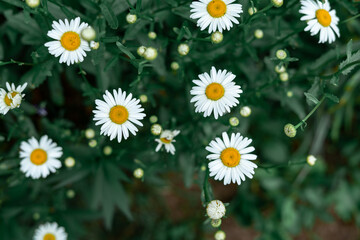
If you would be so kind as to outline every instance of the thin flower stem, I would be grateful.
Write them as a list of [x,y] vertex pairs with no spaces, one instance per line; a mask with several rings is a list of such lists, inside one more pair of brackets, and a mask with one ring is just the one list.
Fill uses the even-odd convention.
[[316,105],[310,113],[302,120],[295,126],[295,129],[299,128],[301,125],[305,124],[307,120],[319,107],[325,99],[325,97],[324,95],[321,99]]
[[203,188],[205,200],[205,202],[210,202],[210,198],[208,190],[208,182],[209,172],[209,168],[206,168],[206,172],[204,178]]
[[305,161],[299,161],[293,162],[289,161],[289,162],[281,164],[277,164],[267,165],[263,166],[265,165],[258,165],[259,168],[268,169],[279,168],[286,167],[290,166],[297,165],[305,164],[307,162]]
[[354,16],[340,22],[340,24],[343,24],[353,20],[360,17],[360,14],[358,14]]
[[21,66],[25,65],[30,66],[35,65],[32,63],[28,63],[12,60],[14,59],[9,60],[11,61],[5,62],[0,61],[0,66],[2,66],[10,64],[18,64],[16,65]]

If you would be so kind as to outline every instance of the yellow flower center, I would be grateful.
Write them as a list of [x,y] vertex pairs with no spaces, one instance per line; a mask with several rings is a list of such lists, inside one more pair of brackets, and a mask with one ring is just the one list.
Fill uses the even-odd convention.
[[53,234],[49,233],[47,233],[43,238],[43,240],[56,240],[56,238]]
[[160,139],[163,143],[167,144],[171,143],[172,140],[170,139],[164,138],[160,138]]
[[110,111],[109,116],[112,122],[116,123],[117,124],[121,124],[125,123],[128,119],[129,115],[128,110],[123,106],[117,105],[113,107],[112,107]]
[[78,33],[72,31],[68,31],[63,34],[60,40],[61,44],[65,49],[69,51],[73,51],[79,48],[79,47],[81,43],[80,37]]
[[238,165],[240,161],[241,156],[238,150],[237,150],[234,148],[230,147],[225,149],[221,152],[220,158],[223,164],[228,167],[234,167]]
[[47,155],[46,151],[45,151],[42,149],[38,148],[38,149],[33,150],[30,156],[30,159],[32,163],[36,165],[40,165],[44,164],[47,160]]
[[[6,105],[11,106],[12,102],[12,99],[9,98],[7,94],[6,93],[4,100]],[[19,93],[15,92],[12,92],[11,95],[13,97],[14,97]]]
[[217,83],[210,83],[206,88],[205,93],[208,99],[214,100],[214,101],[218,100],[224,96],[225,90],[223,86],[221,84]]
[[214,18],[219,18],[225,15],[227,8],[227,7],[223,0],[213,0],[208,3],[207,8],[208,13]]
[[326,27],[330,26],[331,22],[331,17],[328,11],[327,11],[323,9],[320,9],[316,11],[316,17],[318,21],[322,26]]

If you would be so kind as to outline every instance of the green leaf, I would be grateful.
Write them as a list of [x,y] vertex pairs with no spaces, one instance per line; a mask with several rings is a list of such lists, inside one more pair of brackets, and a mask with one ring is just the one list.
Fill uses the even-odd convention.
[[309,93],[305,92],[304,93],[304,94],[308,100],[314,103],[314,104],[318,104],[319,102],[319,100],[313,95]]
[[101,3],[100,6],[101,11],[109,25],[112,29],[117,29],[118,27],[118,21],[114,13],[110,7],[105,3]]
[[339,70],[342,73],[340,74],[346,75],[350,73],[357,65],[360,65],[360,50],[354,54],[352,54],[352,48],[353,44],[351,39],[348,44],[346,49],[347,59],[340,63]]
[[339,103],[339,98],[336,96],[332,94],[327,93],[326,92],[325,97],[329,99],[335,103]]
[[125,54],[131,59],[133,59],[131,60],[135,59],[135,56],[123,45],[119,42],[116,42],[117,47]]

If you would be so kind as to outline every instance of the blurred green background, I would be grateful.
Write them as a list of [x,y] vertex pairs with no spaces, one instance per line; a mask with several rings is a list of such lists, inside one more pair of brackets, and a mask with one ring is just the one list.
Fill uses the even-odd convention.
[[[254,179],[248,179],[240,185],[226,185],[209,178],[211,196],[229,204],[221,229],[225,231],[228,239],[257,239],[261,240],[296,239],[341,239],[354,240],[360,238],[360,144],[359,133],[360,33],[359,2],[348,0],[330,2],[340,19],[339,25],[341,36],[334,44],[317,44],[318,39],[303,31],[307,23],[300,21],[298,0],[286,0],[281,8],[270,7],[268,0],[238,0],[244,6],[239,25],[224,33],[224,41],[218,44],[213,44],[207,31],[200,31],[189,17],[191,0],[42,0],[39,8],[31,9],[21,0],[0,0],[0,87],[5,88],[5,83],[29,83],[21,106],[0,117],[0,239],[29,240],[39,224],[52,220],[65,227],[69,240],[82,239],[212,239],[216,229],[212,228],[205,214],[203,189],[206,172],[200,168],[207,165],[205,146],[224,131],[240,133],[252,139],[258,156]],[[138,134],[120,143],[99,135],[101,128],[94,126],[92,111],[95,107],[95,99],[100,98],[105,90],[120,87],[138,97],[145,93],[149,101],[142,104],[147,115]],[[231,71],[237,76],[235,81],[244,91],[236,108],[218,120],[195,113],[189,92],[198,74],[209,71],[211,66]],[[44,45],[53,20],[78,17],[95,28],[100,48],[89,53],[84,62],[68,67],[49,54]],[[54,174],[39,180],[28,179],[19,169],[19,143],[33,136],[38,138],[46,134],[61,146],[65,152],[61,160],[71,156],[77,161],[73,168],[63,167]],[[176,139],[174,156],[162,151],[156,154],[149,118],[156,114],[163,129],[178,129],[182,131]],[[309,119],[305,128],[299,129],[296,138],[288,138],[282,130],[287,123],[297,124],[315,107],[313,98],[320,99],[324,95],[329,96]],[[284,61],[290,80],[283,83],[273,68],[280,62],[274,58],[277,49],[286,49],[289,57]],[[157,48],[159,56],[153,61],[146,61],[135,53],[140,45]],[[89,127],[95,130],[96,147],[91,147],[84,133]],[[184,42],[190,45],[190,53],[180,57],[176,46]],[[238,113],[243,106],[251,106],[252,114],[245,119]],[[145,173],[143,180],[133,178],[133,170],[140,167]],[[305,163],[306,157],[311,154],[319,159],[313,167]],[[125,21],[128,12],[138,15],[136,23],[130,24]],[[229,125],[229,117],[238,116],[240,123],[236,128]],[[253,5],[260,11],[250,17],[247,9]],[[261,40],[253,37],[257,28],[265,33]],[[169,67],[174,60],[181,66],[176,72]],[[105,146],[111,146],[113,151],[109,156],[104,154]],[[151,30],[158,34],[154,41],[147,36]],[[10,63],[11,59],[32,65]],[[348,72],[343,69],[350,64],[354,66]],[[128,50],[136,57],[131,59]],[[298,161],[303,164],[291,164]]]

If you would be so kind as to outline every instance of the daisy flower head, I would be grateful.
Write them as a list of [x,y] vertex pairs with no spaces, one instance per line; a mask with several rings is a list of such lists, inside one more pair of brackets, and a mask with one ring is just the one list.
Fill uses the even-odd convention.
[[252,140],[245,137],[245,138],[239,133],[232,133],[230,139],[226,132],[222,132],[222,139],[218,138],[212,140],[207,148],[205,149],[211,153],[207,157],[210,161],[208,165],[211,177],[215,176],[214,179],[222,181],[224,178],[224,185],[230,184],[231,182],[236,183],[240,186],[241,181],[245,181],[245,176],[251,179],[254,173],[254,169],[258,166],[251,161],[256,160],[257,156],[254,154],[250,154],[256,149],[252,146],[248,147]]
[[46,224],[41,225],[35,230],[35,234],[34,235],[33,240],[67,240],[67,233],[66,233],[64,228],[57,225],[59,224],[55,223],[44,223]]
[[209,202],[206,208],[206,211],[209,218],[216,220],[221,219],[224,215],[225,217],[226,210],[225,206],[223,202],[219,200],[211,200],[213,201]]
[[233,3],[236,0],[201,0],[197,1],[193,1],[190,6],[191,10],[189,11],[192,13],[189,18],[197,19],[197,26],[200,26],[201,30],[203,30],[208,27],[208,33],[211,33],[217,31],[221,32],[226,29],[229,30],[233,27],[233,23],[238,24],[240,23],[236,18],[240,17],[240,13],[242,13],[242,5]]
[[16,88],[13,82],[11,85],[7,82],[6,81],[6,86],[7,90],[0,88],[0,113],[4,114],[4,115],[11,109],[17,108],[20,106],[22,99],[26,95],[22,93],[28,84],[26,83],[17,87]]
[[48,49],[50,54],[56,57],[60,56],[59,63],[65,63],[68,65],[83,61],[86,56],[86,51],[90,51],[89,43],[83,39],[81,32],[88,27],[88,23],[80,22],[80,17],[76,18],[71,20],[70,23],[66,18],[65,20],[53,21],[52,25],[53,29],[48,31],[47,35],[54,40],[49,42],[45,43],[45,45]]
[[139,105],[140,100],[132,97],[132,94],[127,95],[125,91],[122,91],[120,87],[118,90],[114,89],[112,95],[107,89],[103,97],[104,101],[98,99],[95,101],[96,105],[96,110],[93,110],[94,116],[93,120],[96,122],[95,125],[102,125],[100,134],[102,135],[109,136],[111,141],[112,140],[117,137],[117,141],[120,143],[123,137],[126,140],[129,136],[129,132],[135,136],[138,129],[135,125],[142,126],[144,125],[138,120],[142,120],[146,116],[143,112],[144,110],[140,104]]
[[304,31],[310,31],[312,37],[320,32],[319,43],[323,43],[327,42],[330,43],[334,42],[336,38],[335,34],[340,38],[340,34],[338,26],[339,19],[336,15],[336,11],[331,9],[328,0],[324,2],[316,0],[300,0],[301,8],[299,12],[303,15],[300,20],[307,22],[307,26]]
[[20,163],[20,170],[25,173],[26,177],[30,177],[34,179],[38,179],[41,177],[46,178],[51,172],[53,173],[61,167],[61,162],[57,159],[62,156],[63,152],[61,147],[57,146],[57,144],[50,139],[45,135],[40,138],[40,141],[39,141],[33,137],[26,141],[22,141],[20,147],[20,158],[22,159]]
[[177,140],[174,140],[174,139],[180,132],[179,130],[175,130],[173,131],[169,130],[166,130],[162,131],[159,139],[155,139],[156,142],[158,142],[158,144],[155,150],[157,152],[158,152],[164,144],[166,152],[170,152],[173,156],[175,153],[175,148],[173,144],[171,144]]
[[193,80],[193,82],[197,86],[193,86],[190,92],[190,94],[195,96],[191,100],[191,102],[195,102],[195,112],[202,112],[205,117],[209,116],[213,113],[216,120],[220,116],[222,116],[226,112],[230,112],[231,107],[235,106],[240,102],[236,99],[240,97],[240,93],[242,93],[241,87],[235,84],[234,80],[236,76],[230,72],[226,70],[217,70],[213,66],[209,74],[205,73],[198,75],[199,79]]

